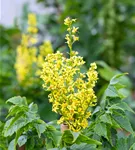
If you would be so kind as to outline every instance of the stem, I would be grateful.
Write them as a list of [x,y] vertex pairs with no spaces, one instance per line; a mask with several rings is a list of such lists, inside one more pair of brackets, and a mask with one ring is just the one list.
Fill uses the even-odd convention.
[[70,54],[69,54],[71,58],[72,48],[72,47],[73,46],[69,47],[70,51]]
[[[69,49],[70,50],[69,54],[71,58],[72,48],[72,30],[69,31],[69,36],[71,41],[68,46],[69,46]],[[72,29],[72,27],[73,26],[69,25],[69,28]]]

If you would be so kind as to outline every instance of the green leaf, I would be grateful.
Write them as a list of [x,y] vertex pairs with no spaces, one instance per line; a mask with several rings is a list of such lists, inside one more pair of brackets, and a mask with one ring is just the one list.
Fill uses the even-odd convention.
[[133,130],[130,123],[128,118],[125,116],[119,115],[119,113],[115,112],[114,113],[112,116],[114,119],[122,128],[131,133],[133,133]]
[[121,73],[123,74],[118,74],[112,77],[112,79],[110,81],[110,85],[117,85],[117,83],[119,83],[122,76],[126,75],[128,73]]
[[5,137],[9,136],[13,134],[12,132],[10,133],[11,132],[8,133],[7,129],[10,125],[13,119],[12,117],[10,120],[9,118],[8,122],[7,120],[4,127],[4,131],[3,132]]
[[15,150],[15,139],[11,141],[8,147],[8,150]]
[[125,111],[123,109],[116,104],[112,105],[110,108],[109,106],[109,111],[113,110],[117,109],[115,110],[120,110]]
[[21,135],[23,136],[20,136],[17,143],[18,143],[19,147],[23,146],[27,141],[27,136],[25,135]]
[[121,129],[121,125],[120,127],[119,123],[117,123],[111,116],[112,126],[113,127],[116,129]]
[[84,143],[91,144],[102,145],[102,143],[96,140],[90,138],[82,134],[81,133],[77,139],[76,139],[75,143],[78,144]]
[[129,150],[135,150],[135,142],[130,148]]
[[4,122],[3,124],[0,120],[0,147],[3,147],[1,148],[6,149],[7,145],[7,138],[4,137],[3,132],[4,126]]
[[56,146],[58,147],[60,144],[62,136],[62,133],[60,131],[54,130],[56,131],[52,131],[52,134],[53,140]]
[[48,131],[55,131],[56,130],[54,126],[50,125],[47,125],[46,127]]
[[107,134],[107,129],[105,124],[103,123],[98,123],[95,125],[94,132],[100,136],[103,136],[108,139]]
[[71,131],[69,130],[65,130],[62,136],[62,141],[66,142],[64,143],[72,144],[72,143],[74,139],[74,138]]
[[43,124],[34,123],[34,127],[36,128],[39,138],[40,138],[41,134],[46,130],[46,124],[45,123]]
[[26,97],[22,97],[23,101],[25,105],[28,105]]
[[127,96],[123,91],[123,89],[122,91],[123,87],[125,87],[125,84],[124,86],[122,82],[121,79],[126,73],[122,73],[124,74],[118,74],[116,75],[111,79],[109,84],[105,92],[105,96],[108,97],[120,97],[121,99]]
[[[135,135],[131,134],[130,134],[127,139],[128,149],[133,150],[134,149],[135,149]],[[132,148],[133,148],[133,149],[132,149]]]
[[21,115],[28,110],[27,106],[22,106],[24,105],[18,106],[19,105],[14,105],[10,107],[9,112],[9,113],[6,118],[8,118],[9,116],[18,115],[16,114],[21,113]]
[[105,92],[106,97],[119,97],[119,94],[115,87],[111,85],[109,85]]
[[108,81],[115,75],[120,72],[116,71],[118,70],[113,69],[103,61],[97,61],[96,63],[103,68],[98,69],[98,71],[102,78]]
[[26,120],[29,122],[31,122],[35,120],[39,120],[40,118],[37,114],[29,112],[26,112]]
[[16,132],[15,139],[15,147],[16,149],[17,142],[23,131],[23,128],[19,128]]
[[6,149],[5,144],[1,144],[0,142],[0,150],[7,150],[7,147]]
[[96,145],[91,145],[93,144],[89,145],[91,144],[82,143],[81,144],[77,145],[79,144],[74,144],[69,148],[72,150],[97,150],[96,147]]
[[81,132],[72,132],[72,134],[74,138],[74,140],[72,141],[74,141],[79,137],[80,133]]
[[[47,150],[59,150],[59,148],[50,148]],[[66,150],[66,149],[65,148],[65,150]]]
[[67,150],[67,148],[63,147],[64,148],[59,149],[61,148],[50,148],[46,150]]
[[130,111],[131,112],[135,114],[135,112],[131,109],[127,103],[123,102],[117,104],[116,105],[120,107],[124,110]]
[[7,100],[6,102],[9,103],[9,102],[16,105],[27,105],[27,103],[26,99],[19,96],[14,96],[16,97],[13,97]]
[[135,114],[135,112],[124,102],[120,102],[116,104],[113,104],[110,108],[109,106],[109,111],[113,112],[111,111],[113,110],[123,110],[121,111],[125,112],[125,110],[129,111]]
[[37,104],[33,104],[33,101],[29,106],[29,111],[32,113],[37,113],[38,112],[38,108]]
[[119,150],[128,150],[127,147],[127,142],[125,138],[121,138],[117,140],[116,148]]
[[109,126],[107,126],[107,128],[108,138],[111,145],[114,146],[116,145],[117,135],[117,131],[111,127]]
[[16,132],[16,131],[24,126],[28,123],[25,119],[26,118],[21,117],[20,118],[14,121],[14,118],[12,118],[6,122],[4,129],[4,135],[5,137],[10,136]]
[[34,147],[36,143],[35,142],[34,137],[30,137],[32,138],[28,139],[26,144],[27,150],[34,150]]
[[56,130],[53,126],[49,125],[47,126],[46,127],[46,132],[45,132],[48,138],[52,140],[54,145],[57,147],[58,146],[59,146],[61,141],[62,135],[61,131]]
[[111,118],[109,114],[104,114],[100,116],[100,120],[105,123],[112,124]]
[[97,106],[92,113],[92,115],[93,115],[100,111],[101,107],[99,106]]
[[115,97],[107,97],[106,99],[111,107],[113,105],[121,102],[121,99],[118,97],[113,98]]

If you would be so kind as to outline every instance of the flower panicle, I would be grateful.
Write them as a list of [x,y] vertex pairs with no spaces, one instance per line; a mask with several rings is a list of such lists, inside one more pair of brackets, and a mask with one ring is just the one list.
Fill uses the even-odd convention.
[[[42,78],[44,82],[43,87],[47,90],[52,92],[49,95],[49,100],[52,104],[52,110],[57,113],[58,113],[63,116],[58,120],[58,124],[65,122],[69,127],[72,131],[78,131],[88,126],[88,122],[87,119],[91,116],[91,112],[87,110],[89,109],[88,108],[96,105],[97,99],[95,93],[93,89],[98,78],[97,79],[96,63],[92,63],[87,73],[81,73],[81,68],[84,63],[83,58],[79,56],[77,56],[77,52],[75,52],[73,57],[67,58],[64,57],[63,54],[58,51],[54,54],[51,54],[47,56],[43,65],[43,69],[41,74],[41,78]],[[87,76],[87,82],[85,79]]]
[[65,37],[66,41],[66,42],[70,50],[70,55],[72,51],[72,45],[77,41],[79,41],[79,37],[77,35],[79,27],[77,27],[73,26],[73,22],[74,23],[78,20],[76,19],[72,19],[68,17],[64,20],[64,24],[68,27],[67,28],[68,35],[67,33]]
[[88,125],[88,119],[91,115],[91,112],[89,111],[89,107],[95,106],[97,101],[97,98],[93,89],[98,79],[98,74],[96,70],[97,68],[96,63],[91,63],[89,68],[87,72],[83,73],[82,74],[81,69],[85,62],[82,57],[78,56],[78,52],[74,51],[72,51],[72,46],[75,41],[79,40],[79,39],[78,35],[77,37],[78,27],[74,27],[73,25],[76,21],[76,19],[70,19],[69,17],[64,20],[64,23],[67,27],[67,31],[68,33],[65,38],[67,43],[70,50],[70,57],[66,59],[62,53],[58,51],[54,54],[54,53],[47,55],[43,64],[43,67],[40,78],[41,77],[44,83],[43,86],[44,89],[50,91],[49,98],[49,100],[52,104],[52,111],[53,111],[61,115],[61,117],[58,121],[57,124],[65,123],[68,125],[70,130],[77,132],[87,127]]
[[[20,45],[17,48],[16,53],[17,51],[15,66],[16,73],[18,82],[21,84],[26,85],[32,84],[34,80],[34,77],[35,75],[31,74],[31,72],[35,72],[36,75],[37,76],[39,76],[41,72],[41,68],[45,58],[47,55],[48,54],[53,53],[53,49],[50,41],[46,41],[41,45],[40,46],[38,51],[38,48],[34,45],[36,44],[38,40],[37,35],[37,24],[36,15],[31,13],[28,16],[28,25],[27,32],[22,34],[22,37]],[[36,66],[33,69],[33,64]],[[35,69],[36,68],[36,70],[32,70]],[[37,54],[38,52],[38,56]]]

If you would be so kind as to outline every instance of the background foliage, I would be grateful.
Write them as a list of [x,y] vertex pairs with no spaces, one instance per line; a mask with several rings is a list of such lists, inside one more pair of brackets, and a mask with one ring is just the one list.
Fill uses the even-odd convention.
[[123,83],[124,79],[123,76],[126,74],[119,74],[112,77],[110,81],[103,94],[104,98],[99,105],[97,105],[92,114],[89,122],[89,126],[85,129],[77,132],[74,132],[70,130],[66,130],[62,132],[60,130],[60,126],[56,125],[56,121],[46,123],[41,119],[38,113],[38,106],[32,102],[28,105],[27,101],[25,97],[16,96],[9,99],[7,101],[11,106],[9,110],[8,114],[6,118],[7,120],[4,126],[0,121],[0,131],[2,131],[0,138],[1,139],[0,148],[4,148],[8,147],[8,150],[16,150],[16,145],[21,146],[25,144],[26,149],[31,150],[41,149],[48,150],[61,150],[59,149],[66,150],[82,150],[80,149],[96,150],[111,149],[118,150],[122,149],[127,150],[135,150],[135,133],[126,114],[127,110],[129,112],[135,113],[123,100],[126,95],[123,91],[125,87]]
[[[108,84],[113,75],[117,74],[121,72],[129,72],[128,79],[126,76],[124,80],[127,86],[125,92],[129,96],[124,101],[128,103],[135,110],[135,45],[134,38],[135,40],[135,1],[131,0],[118,0],[120,1],[112,0],[95,0],[91,1],[85,0],[73,0],[75,1],[67,0],[37,0],[37,6],[40,2],[45,8],[53,8],[54,11],[48,14],[37,14],[38,19],[39,37],[39,41],[37,46],[41,44],[45,39],[50,39],[53,45],[54,50],[57,51],[58,49],[62,51],[66,51],[64,36],[65,36],[65,28],[63,24],[63,20],[68,16],[78,19],[77,26],[79,26],[79,32],[80,42],[74,45],[74,49],[79,51],[80,55],[83,56],[87,63],[84,69],[88,68],[90,62],[97,61],[98,65],[100,81],[99,79],[98,85],[96,89],[99,101],[103,101],[101,96]],[[39,113],[42,119],[49,121],[57,118],[58,116],[51,112],[51,106],[46,98],[48,93],[45,93],[42,88],[42,87],[36,84],[29,88],[24,87],[20,86],[17,80],[15,71],[14,66],[16,54],[16,47],[20,42],[21,36],[21,32],[25,31],[27,24],[27,16],[30,11],[28,5],[24,5],[22,12],[22,16],[16,20],[14,27],[10,28],[5,27],[1,25],[0,27],[1,35],[1,40],[0,45],[1,49],[0,56],[0,100],[0,106],[1,114],[0,119],[4,121],[8,106],[5,102],[10,97],[19,95],[26,96],[29,102],[33,101],[37,103],[39,107]],[[134,114],[127,113],[132,123],[134,129],[135,129]]]

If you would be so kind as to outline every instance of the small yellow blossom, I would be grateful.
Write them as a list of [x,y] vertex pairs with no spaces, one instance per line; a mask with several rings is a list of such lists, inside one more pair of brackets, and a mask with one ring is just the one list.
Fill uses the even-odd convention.
[[70,17],[68,17],[64,20],[64,24],[68,26],[69,26],[74,22],[76,22],[76,19],[70,19]]
[[72,32],[73,33],[75,34],[78,30],[78,27],[73,27]]
[[22,41],[21,42],[22,46],[23,46],[27,47],[29,43],[29,36],[25,34],[22,34]]
[[73,38],[74,43],[75,41],[79,41],[79,37],[74,35],[72,36]]
[[[41,68],[44,62],[45,57],[49,54],[53,53],[53,50],[52,45],[50,41],[44,41],[44,42],[39,48],[39,55],[37,57],[37,65],[39,69]],[[37,70],[36,73],[37,76],[41,74],[41,71],[39,70]]]
[[35,27],[30,26],[30,27],[27,28],[27,31],[30,33],[37,33],[38,31],[39,30]]
[[64,24],[68,26],[69,26],[73,23],[71,22],[76,22],[76,19],[71,19],[68,17],[64,20]]
[[39,47],[40,51],[40,54],[44,56],[48,56],[46,55],[53,53],[53,50],[51,42],[47,40],[48,41],[44,41],[44,43]]
[[36,26],[37,24],[36,15],[32,13],[28,14],[28,25],[31,26]]
[[31,13],[31,14],[28,15],[28,28],[27,29],[28,33],[36,34],[38,32],[37,25],[36,15]]
[[33,44],[32,45],[37,43],[37,38],[33,37],[32,36],[29,40],[29,44]]
[[66,43],[67,43],[70,50],[70,54],[72,51],[72,45],[73,45],[75,41],[79,41],[79,37],[76,35],[78,30],[78,27],[74,27],[73,24],[75,21],[76,23],[76,19],[70,19],[68,16],[64,21],[64,23],[67,27],[68,34],[66,34],[65,40],[66,38]]

